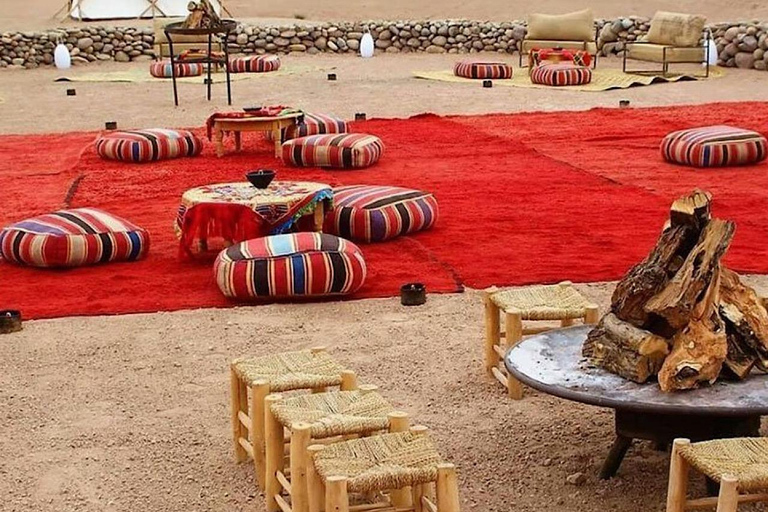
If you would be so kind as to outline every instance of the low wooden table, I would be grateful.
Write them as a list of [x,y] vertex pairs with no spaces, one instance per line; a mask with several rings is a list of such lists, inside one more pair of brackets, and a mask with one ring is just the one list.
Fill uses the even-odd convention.
[[675,438],[682,437],[697,441],[721,438],[759,436],[760,418],[768,413],[768,376],[754,374],[739,382],[718,382],[712,386],[684,392],[663,393],[656,383],[637,384],[602,369],[588,365],[581,353],[581,347],[592,326],[578,326],[552,331],[525,339],[507,352],[505,362],[507,370],[525,385],[556,397],[615,410],[616,438],[600,472],[600,477],[606,479],[614,476],[634,439],[652,440],[659,448],[668,446]]
[[187,190],[182,197],[175,224],[175,231],[180,240],[182,253],[192,254],[195,247],[201,252],[208,251],[208,239],[214,237],[222,239],[229,245],[254,238],[287,232],[303,217],[312,216],[311,230],[322,231],[325,214],[332,206],[333,192],[330,186],[322,183],[309,182],[274,181],[266,189],[259,189],[246,182],[213,184]]
[[223,142],[224,132],[234,132],[236,151],[241,151],[241,132],[271,132],[273,137],[275,150],[275,157],[279,158],[281,155],[281,147],[282,145],[281,134],[282,129],[296,124],[303,114],[299,112],[275,117],[258,117],[226,118],[214,119],[213,124],[212,131],[216,148],[216,154],[220,157],[224,155],[224,146]]

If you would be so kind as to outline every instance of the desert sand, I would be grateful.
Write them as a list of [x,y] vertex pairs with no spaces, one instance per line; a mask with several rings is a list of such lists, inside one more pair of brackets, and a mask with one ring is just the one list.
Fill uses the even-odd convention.
[[[254,486],[251,466],[234,464],[228,409],[228,361],[237,357],[326,344],[340,361],[359,372],[362,381],[379,385],[387,398],[431,429],[445,457],[459,467],[463,511],[494,512],[663,511],[669,455],[642,441],[635,444],[616,478],[602,482],[595,476],[612,440],[613,420],[608,410],[574,404],[528,390],[523,401],[511,401],[482,371],[482,307],[479,293],[471,290],[459,295],[431,295],[425,306],[405,309],[396,299],[256,307],[26,322],[24,332],[0,337],[0,511],[264,511],[263,500]],[[369,117],[405,117],[424,112],[451,114],[614,107],[623,98],[639,106],[768,99],[765,76],[753,71],[727,70],[723,79],[596,93],[471,86],[415,80],[410,72],[444,68],[453,64],[454,56],[383,55],[367,61],[350,56],[287,56],[284,62],[302,70],[298,75],[260,77],[233,83],[234,105],[282,103],[349,116],[365,111]],[[170,83],[56,83],[62,73],[53,69],[0,71],[0,134],[99,130],[107,120],[116,120],[121,128],[153,126],[200,126],[208,112],[225,107],[223,84],[214,86],[214,102],[204,102],[202,84],[181,85],[181,107],[173,108]],[[530,5],[492,0],[468,2],[309,2],[232,2],[228,3],[236,15],[290,17],[299,14],[311,19],[451,17],[506,19],[524,16]],[[612,2],[601,0],[591,3],[598,15],[651,14],[657,8],[697,11],[719,20],[722,2]],[[30,0],[3,10],[0,29],[45,27],[58,1]],[[745,2],[729,4],[729,18],[768,17],[766,4]],[[604,309],[608,304],[612,283],[578,285],[580,290]],[[112,64],[77,67],[65,75],[123,70],[147,64]],[[540,10],[559,11],[579,7],[560,0],[537,3]],[[750,276],[759,292],[768,292],[768,278]],[[574,473],[583,473],[587,481],[575,487],[565,480]],[[331,70],[340,76],[336,83],[327,82],[325,76]],[[64,89],[76,87],[78,96],[66,97]],[[600,66],[619,66],[615,59],[602,61]],[[702,482],[696,479],[693,490],[703,492]]]

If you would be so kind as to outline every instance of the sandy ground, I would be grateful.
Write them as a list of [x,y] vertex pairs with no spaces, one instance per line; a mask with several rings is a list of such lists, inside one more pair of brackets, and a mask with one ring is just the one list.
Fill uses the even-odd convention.
[[[226,0],[225,4],[236,18],[266,17],[279,18],[291,18],[298,17],[317,20],[427,19],[468,19],[506,21],[525,18],[530,12],[560,13],[590,7],[596,16],[608,18],[633,14],[651,16],[658,10],[698,13],[706,16],[713,21],[768,19],[768,4],[755,0],[739,0],[727,3],[720,0],[593,0],[589,2],[573,3],[563,0],[540,0],[534,4],[517,0],[427,0],[368,0],[358,1],[330,0],[295,0],[291,2],[243,0]],[[3,0],[14,7],[0,12],[0,31],[14,29],[21,30],[55,26],[61,22],[53,17],[54,13],[65,4],[66,0]]]
[[[251,468],[233,463],[229,426],[227,364],[233,357],[327,344],[340,361],[359,372],[362,381],[378,384],[391,401],[431,427],[445,457],[459,466],[463,509],[479,511],[662,511],[665,492],[667,455],[642,442],[634,447],[616,479],[604,483],[595,476],[611,442],[612,418],[609,412],[529,392],[525,401],[513,402],[482,373],[482,309],[479,296],[472,291],[458,295],[432,296],[423,308],[403,308],[396,299],[180,312],[100,318],[80,318],[27,322],[24,332],[0,337],[0,511],[198,511],[263,510],[263,501],[253,485]],[[725,78],[703,82],[657,86],[603,93],[494,88],[419,81],[410,77],[410,70],[446,68],[455,60],[453,56],[383,56],[367,61],[351,57],[288,57],[285,64],[315,68],[300,77],[268,77],[234,83],[235,105],[281,103],[348,116],[360,111],[379,117],[406,116],[422,112],[461,113],[570,109],[615,105],[625,97],[638,106],[742,100],[768,100],[762,73],[729,71]],[[53,82],[59,71],[41,70],[0,72],[0,133],[20,133],[101,129],[105,120],[117,120],[121,126],[199,126],[210,111],[225,107],[223,85],[216,86],[214,103],[203,102],[203,85],[181,85],[182,107],[173,108],[169,82],[129,84],[76,83],[77,97],[66,97],[65,89],[74,85]],[[606,307],[611,285],[579,286],[588,297]],[[119,64],[77,68],[74,73],[126,69]],[[582,486],[567,485],[566,476],[582,471],[588,477]],[[753,278],[760,292],[768,292],[768,278]],[[340,78],[329,84],[324,76],[332,68]]]
[[[295,305],[28,322],[22,332],[1,337],[0,350],[0,511],[198,511],[263,510],[263,500],[253,486],[251,464],[236,465],[233,460],[228,409],[228,360],[246,354],[259,355],[326,344],[338,360],[359,373],[362,382],[378,384],[388,400],[431,428],[445,458],[459,466],[462,509],[481,512],[588,511],[662,511],[666,490],[667,453],[654,451],[648,442],[636,442],[616,478],[601,482],[596,475],[612,440],[613,417],[609,411],[567,402],[528,390],[523,401],[512,401],[482,371],[482,308],[480,294],[471,291],[460,295],[430,296],[426,306],[406,309],[393,299],[338,303]],[[584,294],[606,308],[612,285],[578,286]],[[586,482],[578,486],[566,483],[567,476],[579,472],[586,474]],[[754,278],[750,281],[765,292],[768,278]],[[693,489],[702,493],[703,483],[696,478]]]
[[[485,90],[480,83],[460,84],[415,79],[412,71],[450,69],[458,57],[454,55],[382,55],[370,59],[348,56],[324,56],[290,55],[283,58],[284,68],[298,70],[300,74],[277,76],[266,74],[247,80],[233,82],[233,106],[279,104],[300,106],[309,111],[329,112],[350,119],[358,112],[366,112],[369,117],[407,117],[418,113],[459,114],[545,110],[578,110],[596,107],[617,107],[620,99],[630,99],[634,107],[723,101],[768,100],[768,90],[765,86],[766,75],[755,71],[727,69],[724,77],[705,81],[659,85],[604,92],[581,92],[561,90],[500,87]],[[74,76],[81,73],[121,71],[132,65],[146,70],[148,63],[126,65],[106,63],[76,67],[64,73],[52,68],[0,71],[0,97],[6,100],[0,104],[0,133],[21,133],[103,129],[105,121],[117,121],[120,128],[202,126],[206,117],[213,111],[227,108],[225,84],[214,84],[212,102],[205,101],[205,87],[201,84],[180,84],[180,107],[174,108],[171,83],[166,80],[138,83],[64,83],[53,81],[63,75]],[[600,67],[620,67],[619,58],[601,59]],[[517,67],[517,56],[503,56],[505,60]],[[338,75],[337,82],[329,82],[326,75],[332,71]],[[66,89],[74,87],[78,96],[66,97]]]

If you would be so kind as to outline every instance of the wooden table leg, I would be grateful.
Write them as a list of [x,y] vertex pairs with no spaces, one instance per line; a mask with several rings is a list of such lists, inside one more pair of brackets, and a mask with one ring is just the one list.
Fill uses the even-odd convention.
[[223,130],[219,126],[214,126],[214,131],[216,151],[217,156],[220,157],[224,156]]
[[324,201],[319,201],[316,206],[314,212],[314,232],[323,232],[323,227],[325,214]]
[[235,131],[234,133],[236,152],[240,152],[242,148],[241,145],[241,132],[239,131]]
[[275,150],[275,158],[281,158],[282,150],[282,139],[281,141],[282,133],[281,129],[278,127],[272,130],[272,134],[274,142]]

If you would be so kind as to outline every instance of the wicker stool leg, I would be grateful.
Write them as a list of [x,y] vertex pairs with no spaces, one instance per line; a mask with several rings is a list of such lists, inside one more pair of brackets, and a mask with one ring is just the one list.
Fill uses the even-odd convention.
[[341,382],[340,391],[353,391],[358,389],[358,385],[356,373],[350,370],[347,370],[341,373]]
[[309,512],[308,495],[307,470],[308,461],[307,458],[308,452],[307,450],[311,441],[311,425],[304,423],[295,423],[291,426],[290,453],[290,465],[291,473],[290,477],[291,487],[291,502],[292,512]]
[[721,478],[718,502],[716,512],[737,512],[739,500],[738,489],[738,479],[730,475],[725,475]]
[[247,404],[240,404],[240,379],[235,370],[231,368],[230,378],[231,384],[231,416],[234,448],[237,462],[244,462],[247,458],[247,452],[240,442],[240,438],[248,438],[247,430],[240,420],[240,412],[243,412],[243,406]]
[[492,293],[496,291],[494,287],[484,292],[485,322],[485,368],[487,373],[493,377],[493,368],[497,367],[500,360],[495,348],[500,343],[500,314],[499,309],[490,299]]
[[666,512],[684,512],[686,503],[689,472],[689,464],[679,453],[680,447],[691,443],[688,439],[675,439],[673,444],[670,462],[670,466]]
[[[520,311],[515,309],[508,310],[505,315],[506,345],[507,349],[511,348],[517,344],[522,339],[523,333],[522,316]],[[523,391],[521,383],[515,379],[511,375],[507,375],[507,385],[509,397],[513,399],[521,399],[523,396]]]
[[251,402],[250,406],[251,432],[251,441],[253,449],[253,455],[256,478],[259,488],[262,492],[265,490],[266,474],[265,459],[266,461],[265,442],[265,429],[264,425],[265,417],[265,401],[270,391],[270,386],[268,381],[264,380],[254,381],[251,387]]
[[266,469],[265,490],[266,508],[268,512],[278,512],[280,508],[275,498],[281,491],[281,485],[277,477],[277,472],[284,470],[285,455],[284,446],[284,428],[274,416],[271,410],[271,406],[282,399],[281,395],[271,394],[265,398],[265,444],[266,458],[265,465]]
[[326,447],[323,445],[310,445],[307,450],[307,475],[308,497],[309,512],[323,512],[325,509],[325,487],[320,476],[315,469],[314,458],[316,454]]
[[[409,430],[410,423],[408,414],[401,411],[393,411],[388,415],[389,421],[389,432],[404,432]],[[390,492],[390,500],[394,508],[407,508],[412,506],[411,488],[403,488],[401,489],[395,489]]]
[[438,465],[437,490],[437,506],[438,512],[460,512],[460,507],[457,478],[454,464],[442,463]]
[[593,325],[597,324],[599,320],[599,307],[595,304],[589,304],[585,309],[584,323],[586,324]]
[[347,487],[347,478],[339,476],[332,476],[327,478],[326,485],[326,495],[325,499],[326,503],[326,512],[349,512],[349,503]]

